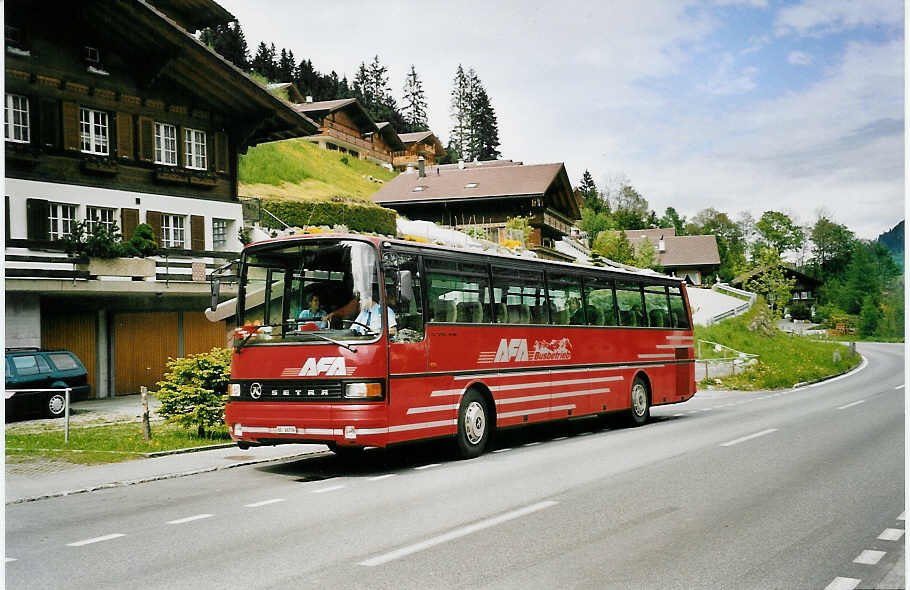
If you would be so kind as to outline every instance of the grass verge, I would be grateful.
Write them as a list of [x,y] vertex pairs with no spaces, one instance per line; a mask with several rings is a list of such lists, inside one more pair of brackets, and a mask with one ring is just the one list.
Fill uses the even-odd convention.
[[848,371],[860,363],[859,355],[851,356],[848,347],[840,343],[824,341],[785,333],[777,329],[764,302],[760,299],[748,313],[729,319],[708,327],[696,327],[694,339],[716,342],[740,351],[759,355],[758,361],[739,373],[725,377],[705,379],[700,384],[740,390],[777,389],[791,387],[799,383],[818,380]]
[[231,441],[225,426],[204,437],[198,437],[196,432],[187,430],[179,426],[165,423],[152,426],[152,439],[148,441],[143,440],[141,422],[131,422],[98,426],[71,427],[69,443],[64,442],[64,430],[35,431],[16,433],[5,433],[6,463],[26,463],[44,460],[86,465],[118,462],[142,457],[146,453],[212,445]]

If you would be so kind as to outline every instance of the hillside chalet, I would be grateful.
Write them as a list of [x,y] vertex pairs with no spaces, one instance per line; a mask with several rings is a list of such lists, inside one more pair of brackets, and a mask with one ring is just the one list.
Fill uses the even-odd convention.
[[432,166],[419,165],[417,170],[403,174],[386,183],[372,196],[375,203],[395,210],[409,219],[432,221],[445,226],[456,227],[470,226],[483,229],[491,237],[504,227],[509,218],[520,216],[529,217],[532,230],[526,246],[543,258],[570,261],[575,257],[556,250],[555,243],[568,234],[576,219],[580,219],[580,205],[568,179],[564,164],[523,165],[519,162],[491,161]]
[[393,166],[398,170],[405,170],[409,164],[416,168],[419,157],[423,156],[425,166],[433,166],[440,159],[446,155],[446,150],[436,136],[430,131],[421,131],[417,132],[398,134],[405,150],[393,152]]
[[683,278],[690,284],[698,285],[702,283],[705,277],[717,271],[721,263],[715,235],[676,236],[674,228],[657,228],[655,229],[626,230],[627,238],[636,250],[646,239],[655,249],[658,263],[666,274]]

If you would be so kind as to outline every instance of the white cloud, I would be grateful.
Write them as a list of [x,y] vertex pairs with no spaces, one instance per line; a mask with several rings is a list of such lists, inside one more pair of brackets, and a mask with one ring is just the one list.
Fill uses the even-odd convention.
[[735,60],[732,54],[726,53],[722,58],[712,77],[705,83],[698,86],[704,91],[716,95],[729,95],[746,93],[754,89],[756,85],[754,78],[759,70],[753,66],[748,66],[739,70],[735,69]]
[[793,51],[788,54],[787,60],[789,64],[796,65],[807,66],[813,64],[813,57],[801,51]]
[[776,18],[775,27],[777,34],[795,33],[803,35],[819,35],[838,32],[861,26],[875,26],[880,25],[903,28],[904,18],[904,3],[893,0],[806,0],[804,2],[782,8]]

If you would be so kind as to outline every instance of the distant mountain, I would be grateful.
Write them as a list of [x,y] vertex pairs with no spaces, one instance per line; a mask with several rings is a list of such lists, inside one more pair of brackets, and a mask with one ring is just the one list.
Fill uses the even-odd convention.
[[904,227],[905,223],[903,219],[898,224],[888,231],[878,236],[876,241],[888,248],[897,263],[903,266],[904,252]]

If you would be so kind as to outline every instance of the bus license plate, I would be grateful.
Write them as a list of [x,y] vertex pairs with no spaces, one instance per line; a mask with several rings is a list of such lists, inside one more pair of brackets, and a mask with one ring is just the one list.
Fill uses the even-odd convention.
[[277,432],[280,433],[292,434],[296,434],[297,430],[295,426],[277,426]]

